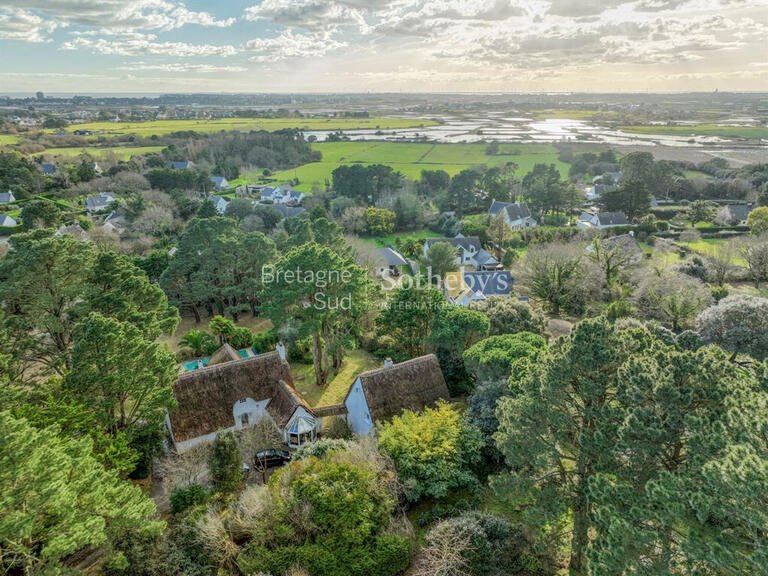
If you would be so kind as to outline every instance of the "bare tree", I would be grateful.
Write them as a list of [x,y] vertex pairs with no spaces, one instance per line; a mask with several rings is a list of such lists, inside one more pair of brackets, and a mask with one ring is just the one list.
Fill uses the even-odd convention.
[[756,289],[760,287],[760,283],[764,281],[768,281],[768,233],[759,237],[746,239],[741,246],[741,253],[746,261],[751,277],[755,284]]
[[419,555],[416,560],[413,572],[414,576],[471,576],[470,567],[465,555],[471,544],[471,533],[456,529],[450,521],[443,521],[431,529],[426,538]]
[[203,484],[208,482],[208,456],[210,449],[209,444],[202,444],[188,450],[181,454],[173,454],[168,460],[166,464],[166,478],[172,487],[184,487],[193,484]]
[[284,445],[284,441],[274,424],[269,418],[264,417],[257,420],[252,427],[248,427],[240,431],[237,438],[239,447],[243,461],[248,463],[254,471],[258,472],[261,476],[262,482],[266,482],[267,467],[265,462],[255,458],[258,453],[266,450],[275,449],[281,449]]
[[710,280],[718,286],[722,286],[729,277],[734,267],[734,262],[736,253],[736,249],[733,242],[727,242],[716,247],[712,254],[707,258]]

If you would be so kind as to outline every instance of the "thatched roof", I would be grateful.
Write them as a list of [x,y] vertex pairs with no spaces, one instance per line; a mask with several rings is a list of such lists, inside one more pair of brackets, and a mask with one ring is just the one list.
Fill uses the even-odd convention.
[[314,414],[319,418],[343,415],[343,414],[347,414],[348,411],[346,405],[342,404],[336,404],[334,405],[325,406],[321,407],[317,407],[313,409]]
[[267,410],[278,426],[285,427],[298,406],[303,406],[311,413],[311,409],[293,387],[289,367],[275,351],[253,357],[228,361],[182,374],[175,383],[173,392],[178,406],[169,415],[175,443],[181,442],[234,426],[233,407],[236,402],[246,397],[257,401],[269,400]]
[[385,421],[399,414],[404,410],[418,411],[442,399],[448,399],[449,393],[436,356],[431,354],[400,363],[363,373],[358,376],[361,382],[371,416],[373,421]]
[[238,360],[242,357],[228,344],[226,343],[213,353],[208,361],[207,366],[212,366],[235,360]]

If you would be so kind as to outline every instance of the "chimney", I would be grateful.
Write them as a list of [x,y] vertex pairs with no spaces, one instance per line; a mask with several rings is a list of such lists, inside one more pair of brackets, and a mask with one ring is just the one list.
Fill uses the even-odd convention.
[[387,357],[384,362],[384,367],[390,367],[394,364],[391,358],[389,357]]
[[284,345],[281,341],[276,344],[276,350],[278,353],[280,358],[285,361],[286,359],[286,350]]

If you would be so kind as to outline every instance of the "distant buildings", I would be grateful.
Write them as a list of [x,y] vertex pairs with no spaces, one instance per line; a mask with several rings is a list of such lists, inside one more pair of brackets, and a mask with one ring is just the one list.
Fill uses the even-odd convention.
[[210,177],[210,180],[213,184],[215,189],[219,191],[228,189],[230,187],[228,181],[225,177],[221,176],[214,176],[216,175]]
[[731,225],[746,226],[748,217],[751,212],[756,206],[752,204],[731,204],[722,207],[717,213],[715,219],[714,218],[715,223],[722,225]]
[[15,227],[19,224],[15,219],[5,214],[0,214],[0,227],[9,228]]
[[166,164],[167,169],[178,170],[190,169],[195,165],[190,161],[171,161]]
[[209,200],[213,203],[216,210],[221,215],[225,214],[229,201],[221,196],[215,195],[210,195]]
[[100,193],[96,195],[87,197],[85,201],[85,207],[87,212],[92,213],[103,211],[110,207],[110,205],[116,201],[116,197],[109,193]]
[[290,188],[277,186],[278,187],[266,187],[261,190],[261,202],[270,202],[275,204],[294,205],[299,205],[304,196],[301,192],[294,190]]
[[0,204],[3,204],[12,203],[16,201],[16,199],[12,191],[8,190],[10,191],[4,193],[0,193]]

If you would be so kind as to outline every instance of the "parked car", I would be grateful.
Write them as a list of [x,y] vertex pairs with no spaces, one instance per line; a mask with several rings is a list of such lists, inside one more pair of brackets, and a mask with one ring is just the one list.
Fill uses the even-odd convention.
[[254,464],[256,468],[270,468],[282,466],[291,461],[291,455],[288,451],[282,450],[269,449],[269,450],[262,451],[257,453],[254,458]]

